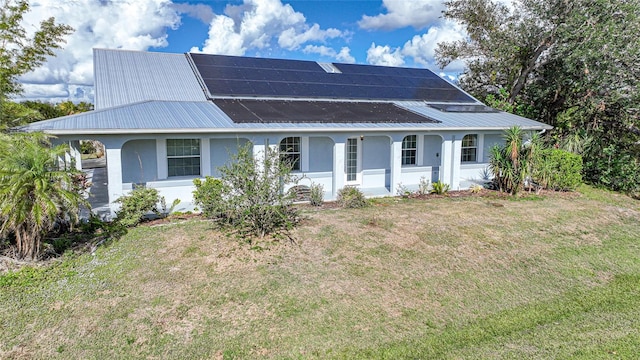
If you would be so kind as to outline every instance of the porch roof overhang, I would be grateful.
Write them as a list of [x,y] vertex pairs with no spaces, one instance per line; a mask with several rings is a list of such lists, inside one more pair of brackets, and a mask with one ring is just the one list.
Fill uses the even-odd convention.
[[382,132],[411,131],[461,131],[503,130],[517,125],[526,130],[536,130],[551,129],[551,126],[506,112],[448,112],[439,110],[422,101],[391,101],[394,105],[430,120],[429,122],[334,122],[318,123],[314,122],[258,123],[236,123],[211,101],[144,101],[136,103],[104,109],[37,122],[21,127],[23,131],[40,131],[54,135],[160,134],[203,133],[262,133],[285,132],[310,133],[315,132],[349,132],[353,131]]

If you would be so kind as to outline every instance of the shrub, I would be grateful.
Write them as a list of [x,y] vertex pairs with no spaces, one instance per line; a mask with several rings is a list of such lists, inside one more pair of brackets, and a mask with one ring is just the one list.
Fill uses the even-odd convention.
[[321,206],[324,202],[324,197],[323,186],[322,184],[312,183],[310,187],[310,194],[309,198],[311,206]]
[[133,189],[129,195],[119,197],[115,202],[122,204],[120,210],[116,212],[116,217],[115,221],[123,226],[130,227],[137,225],[142,220],[144,216],[151,212],[160,217],[162,216],[157,206],[161,200],[156,189],[139,186]]
[[200,207],[203,215],[209,218],[216,218],[221,217],[225,210],[225,206],[223,202],[223,185],[222,180],[207,176],[204,181],[197,178],[192,180],[197,190],[193,191],[194,203]]
[[545,180],[543,184],[546,188],[557,190],[572,191],[576,189],[582,182],[582,167],[583,165],[581,156],[561,149],[544,149],[541,155],[542,161],[540,167],[544,169],[545,175]]
[[293,183],[297,180],[291,175],[291,167],[285,162],[280,160],[277,150],[269,148],[262,154],[254,158],[251,143],[239,147],[237,153],[232,155],[229,162],[218,169],[220,173],[220,183],[211,180],[200,185],[197,201],[209,217],[217,217],[221,226],[230,227],[244,235],[263,237],[267,235],[288,235],[288,231],[299,222],[299,214],[297,209],[292,206],[294,196],[289,192],[283,192],[283,185]]
[[425,195],[429,194],[430,181],[428,180],[427,180],[425,176],[422,176],[420,179],[418,190],[419,195]]
[[438,181],[433,183],[432,184],[432,188],[431,193],[435,194],[442,195],[448,192],[450,188],[449,184],[443,183],[442,181]]
[[474,185],[470,187],[469,191],[474,194],[477,194],[481,192],[484,188],[483,186],[478,184],[474,184]]
[[599,143],[593,144],[585,155],[584,159],[585,179],[594,184],[608,188],[615,191],[620,191],[629,194],[637,194],[640,190],[640,158],[638,155],[638,150],[633,147],[626,147],[615,142],[607,145]]
[[396,190],[397,195],[404,197],[409,197],[411,194],[411,192],[408,187],[404,185],[400,182],[401,183],[398,183]]
[[80,148],[81,153],[84,154],[93,154],[97,152],[97,150],[93,142],[94,141],[81,141]]
[[346,186],[339,190],[337,196],[337,202],[341,207],[346,208],[359,208],[367,206],[367,201],[365,198],[363,193],[357,188],[353,186]]

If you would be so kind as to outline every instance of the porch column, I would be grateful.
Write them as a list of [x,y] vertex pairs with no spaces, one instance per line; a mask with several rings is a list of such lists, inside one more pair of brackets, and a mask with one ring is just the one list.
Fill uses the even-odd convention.
[[390,157],[391,161],[390,166],[390,192],[392,196],[398,195],[397,190],[398,185],[401,181],[402,161],[402,138],[393,138],[391,144],[391,152]]
[[460,185],[461,161],[462,136],[457,136],[453,135],[452,138],[452,142],[451,146],[452,148],[451,171],[451,179],[450,186],[451,190],[459,190]]
[[336,200],[338,191],[344,187],[345,181],[345,147],[346,137],[342,137],[340,138],[334,138],[333,157],[333,168],[332,197]]
[[82,170],[82,165],[81,150],[80,141],[75,140],[69,143],[71,151],[71,155],[73,156],[75,162],[75,166],[76,170]]
[[106,157],[108,173],[108,195],[110,207],[113,215],[114,209],[114,201],[123,194],[121,155],[121,148],[106,148]]
[[452,147],[453,141],[451,136],[443,136],[443,140],[442,144],[440,162],[439,180],[444,183],[451,185],[452,177],[452,165],[453,151]]
[[263,165],[265,156],[269,148],[273,150],[278,150],[278,144],[277,140],[269,137],[262,138],[256,138],[252,140],[253,148],[253,153],[254,159],[258,160],[258,164]]

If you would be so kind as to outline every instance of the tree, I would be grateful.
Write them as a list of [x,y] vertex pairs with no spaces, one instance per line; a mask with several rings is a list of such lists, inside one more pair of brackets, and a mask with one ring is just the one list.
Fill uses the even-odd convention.
[[65,36],[72,32],[71,26],[55,24],[55,19],[51,17],[41,22],[39,27],[31,37],[28,36],[22,22],[25,13],[29,12],[29,3],[25,0],[0,0],[0,42],[2,46],[0,50],[0,123],[6,127],[15,125],[15,119],[11,118],[12,112],[6,110],[10,102],[9,98],[22,93],[22,87],[18,80],[20,76],[32,71],[44,63],[47,56],[54,56],[54,50],[60,48]]
[[[640,31],[640,0],[515,0],[510,7],[491,0],[453,0],[446,2],[445,18],[457,21],[464,25],[468,34],[466,41],[439,44],[436,54],[439,64],[443,66],[455,60],[465,60],[467,67],[460,81],[462,87],[477,97],[499,108],[543,121],[556,127],[549,135],[560,145],[569,145],[572,149],[584,151],[587,159],[593,156],[602,157],[601,161],[585,161],[585,174],[589,180],[597,184],[604,184],[602,164],[611,163],[603,150],[614,144],[621,152],[615,152],[619,157],[630,158],[637,164],[640,157],[640,129],[638,125],[640,94],[638,88],[640,73],[640,43],[635,39]],[[640,183],[630,187],[640,189]]]
[[17,249],[17,257],[34,260],[39,256],[43,237],[52,230],[57,221],[77,221],[80,207],[89,205],[81,194],[82,190],[74,169],[60,169],[58,159],[64,156],[68,149],[66,145],[52,147],[47,136],[40,133],[28,134],[20,133],[9,136],[2,135],[0,150],[0,218],[2,222],[0,229],[0,235],[4,237],[14,236]]

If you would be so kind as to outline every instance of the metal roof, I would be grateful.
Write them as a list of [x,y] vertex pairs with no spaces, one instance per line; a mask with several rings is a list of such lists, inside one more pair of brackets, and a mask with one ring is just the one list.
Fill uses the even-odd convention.
[[101,49],[94,49],[95,106],[96,110],[150,100],[179,101],[205,101],[206,97],[185,55],[181,54],[159,53],[121,50]]
[[[21,129],[28,131],[43,131],[56,135],[99,135],[104,134],[213,133],[272,132],[280,131],[295,132],[397,131],[502,130],[514,126],[535,130],[550,129],[548,125],[504,112],[464,112],[472,105],[482,105],[477,101],[457,103],[447,102],[438,104],[432,101],[433,108],[425,101],[384,101],[386,108],[393,104],[401,109],[395,115],[411,112],[411,116],[428,118],[434,122],[415,122],[409,117],[396,119],[392,122],[385,121],[367,122],[338,122],[330,117],[317,122],[318,118],[277,122],[262,123],[256,122],[235,122],[212,101],[207,99],[199,78],[187,55],[131,51],[95,49],[94,54],[96,101],[96,110],[89,112],[28,124]],[[323,101],[342,102],[346,108],[358,108],[373,106],[381,101],[355,100],[346,98],[332,99],[277,98],[278,101],[305,100],[320,109],[328,103],[318,104]],[[367,66],[361,65],[353,69],[360,71],[379,71],[378,67],[371,69]],[[457,107],[459,111],[445,111],[453,106],[463,105],[467,107]],[[246,58],[234,58],[236,61],[257,62]],[[254,99],[267,100],[265,95]],[[318,66],[304,62],[304,66]],[[289,64],[286,60],[271,60],[279,61]],[[243,99],[238,97],[226,97],[233,99]]]
[[424,102],[392,102],[398,106],[439,122],[429,123],[235,123],[213,103],[208,101],[187,102],[175,101],[147,101],[139,103],[99,110],[33,123],[21,128],[27,131],[42,131],[56,135],[90,134],[173,133],[227,133],[293,131],[300,132],[322,131],[327,132],[368,131],[405,131],[409,130],[422,131],[469,130],[502,130],[514,126],[535,130],[550,129],[548,125],[505,112],[487,113],[448,113],[430,107]]

